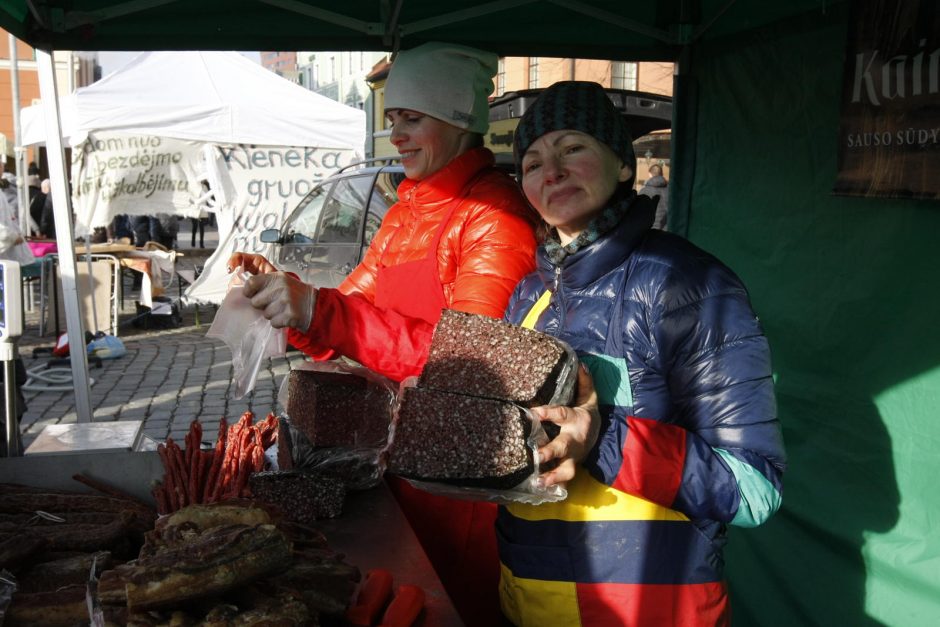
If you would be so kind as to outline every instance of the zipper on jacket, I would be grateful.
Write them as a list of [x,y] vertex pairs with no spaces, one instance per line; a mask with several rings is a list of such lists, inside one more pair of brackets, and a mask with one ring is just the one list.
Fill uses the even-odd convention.
[[[407,204],[411,216],[417,216],[418,213],[415,207],[414,199],[416,190],[420,182],[419,180],[406,194],[404,200]],[[406,241],[411,240],[418,228],[419,220],[416,218],[411,220],[409,231],[405,233]]]
[[562,268],[559,264],[554,270],[555,275],[554,280],[554,288],[553,292],[556,298],[554,300],[554,306],[558,309],[559,332],[565,329],[565,314],[564,299],[562,293]]

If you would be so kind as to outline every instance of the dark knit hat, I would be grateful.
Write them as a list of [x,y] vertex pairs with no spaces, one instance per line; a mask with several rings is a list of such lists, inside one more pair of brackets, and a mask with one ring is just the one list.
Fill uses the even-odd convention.
[[543,135],[553,131],[566,129],[577,130],[593,137],[610,148],[635,174],[636,160],[633,150],[632,139],[622,116],[617,110],[601,85],[595,82],[577,81],[558,82],[545,89],[522,117],[514,133],[514,154],[518,177],[521,181],[521,161],[529,147]]

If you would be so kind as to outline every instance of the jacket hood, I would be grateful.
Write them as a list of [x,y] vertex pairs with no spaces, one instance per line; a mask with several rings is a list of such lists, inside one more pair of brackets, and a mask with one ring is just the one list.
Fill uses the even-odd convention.
[[[562,263],[562,283],[566,289],[579,289],[588,285],[618,266],[635,250],[652,226],[655,213],[655,203],[648,197],[639,195],[635,197],[621,222],[608,232],[589,245],[566,257]],[[546,255],[544,247],[540,246],[537,252],[537,270],[544,284],[549,286],[553,285],[556,265]]]

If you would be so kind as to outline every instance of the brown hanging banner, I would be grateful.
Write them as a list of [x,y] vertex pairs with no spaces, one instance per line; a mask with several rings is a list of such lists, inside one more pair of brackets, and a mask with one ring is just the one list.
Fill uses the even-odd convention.
[[940,4],[935,0],[857,0],[852,3],[844,70],[838,157],[838,173],[833,194],[854,196],[933,199],[940,198]]

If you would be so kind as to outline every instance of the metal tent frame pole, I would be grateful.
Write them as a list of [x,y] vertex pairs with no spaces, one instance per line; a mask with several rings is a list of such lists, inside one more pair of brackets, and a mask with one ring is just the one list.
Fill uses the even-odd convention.
[[66,326],[71,348],[70,357],[75,393],[75,404],[78,423],[91,422],[93,416],[91,403],[88,362],[85,347],[85,332],[80,313],[80,302],[77,286],[77,262],[75,252],[71,201],[68,185],[68,173],[65,163],[53,53],[36,49],[36,57],[39,71],[40,89],[45,121],[47,154],[49,166],[54,218],[66,319]]
[[20,99],[17,48],[17,40],[11,33],[8,37],[9,43],[11,92],[12,98],[12,111],[14,126],[14,153],[17,182],[18,213],[17,218],[20,231],[26,237],[31,231],[29,224],[29,202],[25,150],[21,146]]

